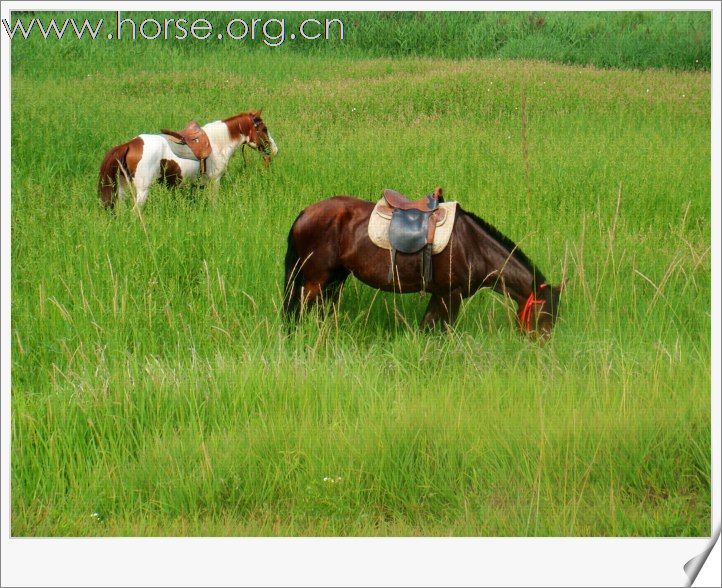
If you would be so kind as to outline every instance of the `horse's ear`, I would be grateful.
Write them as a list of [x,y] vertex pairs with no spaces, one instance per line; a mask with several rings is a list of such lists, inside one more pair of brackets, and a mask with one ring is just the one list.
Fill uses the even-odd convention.
[[442,198],[443,194],[443,191],[441,187],[439,186],[437,186],[434,191],[434,197],[436,197],[438,199]]

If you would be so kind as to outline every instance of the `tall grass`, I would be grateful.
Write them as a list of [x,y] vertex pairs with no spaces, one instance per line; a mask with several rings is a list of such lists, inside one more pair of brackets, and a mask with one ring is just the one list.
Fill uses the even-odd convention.
[[[26,41],[18,37],[13,43],[13,58],[17,64],[43,64],[33,69],[36,75],[47,76],[58,68],[77,72],[89,63],[104,63],[109,67],[125,67],[129,61],[158,66],[175,65],[186,56],[201,53],[215,55],[222,52],[228,60],[249,52],[303,54],[360,57],[426,56],[459,59],[472,58],[532,59],[611,68],[663,68],[687,70],[709,70],[711,62],[711,19],[709,11],[561,12],[309,12],[156,12],[124,11],[121,17],[134,19],[138,28],[146,17],[157,20],[188,18],[188,24],[201,17],[212,23],[214,33],[209,39],[175,38],[176,29],[170,24],[168,39],[145,40],[138,32],[136,40],[130,38],[130,28],[125,26],[122,40],[106,41],[107,33],[116,35],[116,16],[113,12],[35,13],[23,12],[13,13],[13,18],[22,18],[27,26],[32,17],[42,18],[46,25],[52,16],[60,23],[66,18],[75,18],[79,25],[84,17],[94,25],[101,16],[105,24],[98,39],[93,41],[88,34],[80,41],[68,32],[61,42],[44,40],[37,31]],[[296,34],[296,40],[289,39],[291,33],[298,33],[300,24],[307,18],[339,20],[343,22],[343,39],[339,38],[339,24],[332,25],[328,39],[309,41]],[[255,18],[262,19],[253,40],[234,41],[225,34],[226,24],[237,17],[249,23]],[[263,43],[262,24],[269,18],[285,19],[286,39],[280,46],[270,47]],[[274,24],[267,29],[270,36],[279,35],[280,27]],[[308,34],[312,35],[323,29],[309,25]],[[152,37],[157,30],[150,24],[146,34]],[[236,37],[243,31],[240,25],[234,29]],[[225,36],[217,40],[216,30]]]
[[[98,61],[72,61],[44,73],[24,54],[14,62],[12,93],[12,532],[16,535],[236,534],[345,535],[708,535],[710,518],[710,249],[710,74],[703,72],[608,71],[525,61],[343,58],[287,52],[191,53],[173,62],[160,48],[115,70]],[[453,331],[425,334],[416,329],[426,299],[377,293],[351,279],[343,292],[340,311],[324,322],[311,315],[289,334],[279,320],[286,232],[301,207],[338,192],[375,200],[384,186],[422,195],[435,185],[512,237],[554,283],[569,278],[559,323],[548,345],[534,345],[519,336],[503,299],[484,291],[467,302]],[[267,171],[256,158],[234,159],[216,197],[198,188],[154,189],[140,217],[124,206],[113,216],[100,209],[94,189],[103,151],[115,143],[191,118],[210,120],[260,105],[281,152]],[[189,94],[184,74],[208,81]]]

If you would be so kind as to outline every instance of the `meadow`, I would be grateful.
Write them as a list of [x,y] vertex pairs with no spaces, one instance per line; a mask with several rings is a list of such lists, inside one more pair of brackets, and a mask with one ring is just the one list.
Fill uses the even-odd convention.
[[[205,49],[197,53],[162,44],[126,45],[130,59],[106,45],[57,43],[35,53],[32,42],[12,44],[12,368],[11,527],[13,536],[206,535],[709,536],[710,524],[710,73],[701,68],[609,69],[536,60],[410,55],[337,54],[327,51]],[[454,329],[427,334],[416,328],[426,305],[425,296],[377,293],[351,278],[343,290],[339,311],[324,321],[311,314],[289,333],[279,315],[287,231],[301,208],[336,193],[376,200],[385,187],[420,196],[436,186],[512,238],[554,283],[568,279],[555,334],[544,346],[521,337],[506,300],[485,290],[466,302]],[[215,196],[199,188],[154,189],[140,215],[125,205],[112,215],[100,208],[96,192],[97,170],[106,149],[143,132],[221,118],[259,106],[281,152],[266,170],[255,153],[235,157]]]

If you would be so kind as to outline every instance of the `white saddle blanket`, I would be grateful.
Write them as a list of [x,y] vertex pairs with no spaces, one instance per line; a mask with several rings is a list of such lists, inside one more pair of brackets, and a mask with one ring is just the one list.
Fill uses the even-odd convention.
[[[391,215],[380,210],[381,206],[386,206],[385,200],[382,197],[377,203],[372,212],[369,220],[368,231],[369,237],[374,244],[384,249],[391,250],[392,248],[389,241],[389,228],[391,220]],[[437,222],[432,249],[432,254],[437,254],[444,250],[448,244],[450,239],[454,224],[457,207],[457,202],[443,202],[438,207],[444,209],[446,213],[444,217]]]
[[199,161],[195,155],[188,145],[179,143],[176,142],[164,134],[160,135],[166,140],[169,145],[172,152],[178,157],[182,159],[189,159],[195,161]]

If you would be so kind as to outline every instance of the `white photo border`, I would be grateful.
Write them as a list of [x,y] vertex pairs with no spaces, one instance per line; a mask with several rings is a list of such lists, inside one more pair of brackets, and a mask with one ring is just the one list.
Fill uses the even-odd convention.
[[[0,281],[3,295],[0,307],[1,440],[0,537],[2,541],[0,585],[20,586],[60,585],[75,586],[161,586],[294,585],[327,586],[352,585],[563,586],[595,585],[614,586],[686,585],[689,581],[681,566],[704,550],[710,541],[703,538],[355,538],[143,538],[35,539],[10,537],[10,268],[10,162],[10,41],[4,33],[0,37],[1,106],[0,139],[1,170],[0,215]],[[720,529],[720,383],[720,218],[721,214],[720,165],[720,3],[707,1],[563,2],[336,2],[254,2],[203,2],[203,10],[210,12],[223,9],[292,11],[309,10],[384,10],[503,11],[706,10],[712,13],[712,173],[711,200],[712,226],[712,530]],[[0,6],[1,17],[10,19],[10,10],[169,10],[199,10],[198,2],[25,2],[6,1]]]

